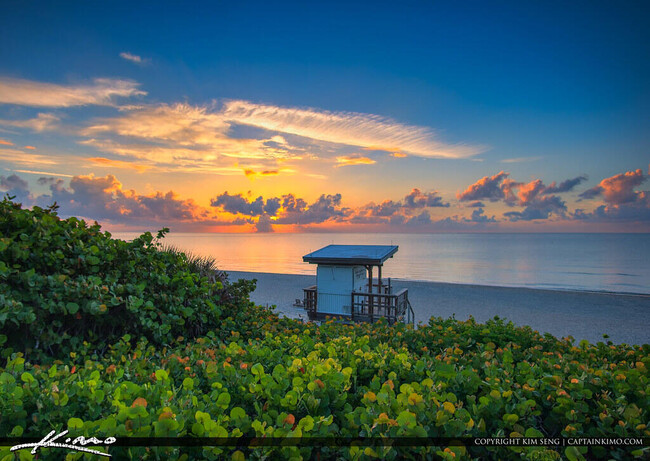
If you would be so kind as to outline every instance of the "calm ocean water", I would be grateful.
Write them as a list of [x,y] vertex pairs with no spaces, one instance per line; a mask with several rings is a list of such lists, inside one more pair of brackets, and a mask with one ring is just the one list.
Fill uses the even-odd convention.
[[[329,244],[389,244],[400,245],[398,253],[384,264],[384,276],[405,279],[483,285],[556,289],[640,293],[650,294],[650,234],[360,234],[205,234],[171,233],[163,241],[197,254],[215,256],[219,267],[224,270],[297,274],[315,274],[315,266],[302,262],[302,256]],[[130,239],[137,235],[132,233],[114,233],[116,238]]]

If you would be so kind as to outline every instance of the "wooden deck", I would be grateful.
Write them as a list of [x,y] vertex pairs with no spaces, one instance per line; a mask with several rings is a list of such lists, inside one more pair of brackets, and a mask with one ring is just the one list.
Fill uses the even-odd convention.
[[377,291],[372,293],[364,292],[351,292],[349,299],[350,314],[336,314],[318,311],[318,304],[317,286],[311,286],[303,289],[304,293],[303,306],[308,314],[309,320],[318,321],[336,317],[340,318],[345,321],[356,322],[374,322],[384,317],[390,325],[397,322],[414,323],[414,313],[408,299],[408,290],[404,289],[394,294],[390,285],[376,285],[372,287]]

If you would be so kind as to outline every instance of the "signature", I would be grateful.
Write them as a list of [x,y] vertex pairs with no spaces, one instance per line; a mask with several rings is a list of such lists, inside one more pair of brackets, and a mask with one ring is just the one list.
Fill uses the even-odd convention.
[[68,429],[56,435],[53,435],[57,432],[54,430],[38,442],[18,445],[12,447],[10,451],[14,451],[31,448],[31,454],[36,454],[42,448],[68,448],[77,451],[94,454],[111,458],[110,454],[84,447],[90,444],[95,446],[104,444],[108,446],[117,440],[113,437],[108,437],[103,441],[94,437],[87,439],[83,436],[79,436],[73,440],[70,438],[66,438],[64,443],[54,442],[68,434]]

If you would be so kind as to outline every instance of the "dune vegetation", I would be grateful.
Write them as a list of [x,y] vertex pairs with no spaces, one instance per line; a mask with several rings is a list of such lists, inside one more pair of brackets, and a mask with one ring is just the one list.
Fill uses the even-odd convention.
[[[0,437],[42,437],[52,430],[90,437],[311,437],[339,439],[347,437],[650,437],[650,345],[574,342],[572,338],[558,339],[497,318],[484,323],[437,318],[417,327],[383,324],[346,325],[332,321],[319,325],[278,317],[271,309],[255,306],[247,298],[255,282],[230,282],[222,275],[215,275],[213,264],[162,246],[165,228],[155,236],[148,232],[130,242],[112,238],[109,233],[75,218],[59,219],[55,207],[26,209],[6,198],[0,205]],[[384,445],[340,447],[326,445],[317,447],[113,446],[106,448],[115,459],[393,459],[418,459],[437,456],[443,459],[627,459],[649,455],[642,447],[530,447],[438,446],[392,447]],[[57,448],[41,449],[40,458],[81,459],[86,455]],[[8,446],[0,448],[0,459],[33,459],[28,450],[11,453]]]

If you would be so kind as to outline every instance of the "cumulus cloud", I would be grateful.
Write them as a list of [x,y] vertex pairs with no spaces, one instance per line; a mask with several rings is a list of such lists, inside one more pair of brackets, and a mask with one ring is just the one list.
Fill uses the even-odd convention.
[[492,176],[486,176],[482,178],[475,183],[471,185],[464,191],[458,194],[457,194],[458,201],[468,201],[487,200],[494,202],[506,198],[502,186],[503,181],[509,176],[509,173],[502,171]]
[[211,200],[211,206],[220,208],[226,212],[248,216],[261,216],[273,217],[273,224],[286,224],[307,225],[340,220],[350,215],[351,209],[343,207],[341,203],[342,194],[324,194],[312,203],[308,203],[303,199],[291,194],[265,199],[261,196],[249,199],[242,194],[230,195],[227,191]]
[[557,193],[562,193],[571,191],[578,185],[588,179],[587,175],[583,175],[575,178],[566,180],[557,185],[555,181],[554,181],[545,189],[544,194]]
[[584,199],[591,199],[601,196],[607,204],[617,205],[634,202],[640,199],[643,192],[636,192],[634,189],[646,181],[648,177],[644,175],[642,169],[638,169],[634,171],[630,171],[607,178],[603,179],[598,185],[580,194],[580,197]]
[[527,183],[518,182],[509,178],[509,173],[502,171],[492,176],[485,176],[456,196],[461,202],[468,201],[470,206],[483,207],[481,200],[488,200],[492,202],[501,201],[510,206],[524,206],[524,210],[505,212],[504,217],[511,221],[524,221],[548,219],[550,215],[563,216],[567,213],[566,203],[558,196],[553,194],[568,192],[587,179],[585,175],[563,181],[559,184],[553,182],[547,187],[540,178]]
[[[352,210],[342,206],[341,201],[342,197],[341,194],[322,194],[316,201],[305,207],[294,207],[292,212],[285,210],[284,215],[279,217],[276,221],[279,224],[292,224],[303,225],[321,223],[328,221],[337,221],[349,216]],[[295,197],[291,197],[289,201],[300,206],[305,201],[296,201]]]
[[256,224],[256,231],[259,233],[269,233],[274,231],[273,229],[272,222],[269,216],[267,215],[263,215],[261,216],[260,216]]
[[64,181],[45,178],[39,179],[39,184],[49,185],[50,193],[35,198],[34,203],[41,206],[47,206],[54,202],[60,205],[60,213],[64,216],[79,216],[111,223],[128,224],[158,225],[201,224],[213,224],[217,222],[209,211],[199,206],[192,199],[182,200],[172,191],[164,193],[159,191],[149,195],[139,194],[132,190],[125,190],[115,176],[96,177],[92,174],[87,176],[73,176],[67,188]]
[[567,210],[566,203],[556,196],[545,196],[543,197],[538,197],[528,202],[523,211],[515,211],[503,213],[505,217],[512,221],[524,221],[548,219],[551,214],[564,215]]
[[484,214],[484,210],[482,207],[472,211],[471,218],[464,220],[468,222],[479,223],[492,223],[496,222],[495,216],[489,217]]
[[419,189],[413,188],[411,192],[404,198],[404,206],[408,208],[438,207],[449,207],[449,203],[445,203],[436,191],[426,193],[422,193]]
[[238,100],[227,102],[222,111],[223,118],[234,123],[259,127],[267,130],[297,135],[317,140],[380,150],[406,152],[417,156],[439,158],[459,158],[471,156],[479,153],[485,149],[478,146],[458,145],[447,144],[437,140],[432,131],[428,128],[402,124],[391,119],[375,115],[349,112],[335,112],[312,109],[289,108],[252,103],[247,101]]
[[8,104],[38,107],[66,107],[92,105],[113,105],[115,97],[128,97],[146,95],[144,91],[138,89],[138,85],[135,81],[103,78],[93,80],[93,84],[67,85],[53,84],[21,79],[5,78],[0,78],[0,104]]
[[241,214],[249,216],[260,216],[266,214],[274,217],[279,207],[279,199],[275,198],[269,199],[265,202],[262,195],[253,200],[249,200],[241,194],[231,195],[226,191],[211,200],[211,207],[220,207],[225,211],[234,214]]
[[15,197],[15,201],[21,202],[28,198],[29,194],[28,183],[21,178],[14,174],[7,177],[4,176],[0,176],[0,190],[6,193],[6,195]]
[[420,214],[407,218],[404,223],[407,226],[421,226],[428,225],[432,223],[431,214],[427,211],[422,211]]
[[650,191],[638,191],[634,189],[644,183],[648,178],[641,169],[619,174],[603,179],[598,185],[580,194],[581,199],[593,199],[601,196],[606,204],[598,206],[593,212],[586,212],[581,209],[575,210],[573,217],[579,220],[599,222],[605,221],[642,222],[650,222]]
[[509,178],[509,173],[502,171],[492,176],[486,176],[480,179],[465,190],[456,195],[460,202],[469,202],[475,203],[469,206],[480,206],[475,204],[480,200],[488,200],[492,202],[503,200],[507,203],[512,205],[517,203],[524,204],[539,195],[544,195],[568,192],[587,179],[585,175],[563,181],[558,185],[554,180],[549,186],[545,186],[541,180],[536,180],[529,183],[523,183],[515,181]]

